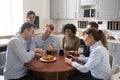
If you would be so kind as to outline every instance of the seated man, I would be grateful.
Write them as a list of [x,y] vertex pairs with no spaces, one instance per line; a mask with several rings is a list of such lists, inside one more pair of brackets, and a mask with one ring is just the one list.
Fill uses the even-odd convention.
[[43,50],[47,51],[51,51],[56,52],[57,51],[56,46],[55,40],[54,39],[52,35],[51,34],[54,29],[54,26],[51,24],[47,24],[44,28],[43,33],[34,37],[32,40],[30,48],[30,50],[32,50],[36,48],[41,48]]
[[6,61],[4,71],[4,76],[5,80],[44,80],[42,79],[38,79],[31,76],[27,74],[27,70],[25,66],[23,65],[26,63],[30,62],[36,55],[36,53],[43,53],[43,51],[38,49],[34,49],[33,51],[29,52],[27,52],[27,40],[28,40],[33,36],[34,32],[34,25],[26,22],[27,23],[25,23],[22,25],[20,33],[13,37],[10,41],[7,46],[6,57]]

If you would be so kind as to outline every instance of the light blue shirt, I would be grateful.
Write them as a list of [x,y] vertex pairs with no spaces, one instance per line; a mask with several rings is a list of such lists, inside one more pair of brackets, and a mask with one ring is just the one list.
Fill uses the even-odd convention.
[[26,42],[20,35],[16,35],[16,36],[12,38],[8,44],[6,54],[6,61],[4,71],[4,76],[5,80],[12,79],[17,79],[21,77],[22,77],[27,74],[27,70],[24,66],[24,63],[26,63],[32,60],[33,57],[34,59],[35,54],[32,52],[27,52],[26,48],[27,44],[26,46]]
[[48,46],[50,45],[55,48],[56,48],[55,38],[54,40],[55,37],[52,36],[54,35],[51,35],[46,39],[43,38],[42,34],[38,35],[37,35],[34,37],[33,38],[31,42],[30,51],[34,49],[35,48],[40,48],[44,50],[47,50]]
[[82,65],[76,62],[72,62],[72,66],[74,67],[81,72],[87,73],[86,72],[90,71],[93,77],[100,79],[109,80],[109,79],[111,75],[111,70],[109,60],[109,55],[108,50],[104,47],[103,46],[100,41],[98,42],[97,42],[91,46],[90,47],[90,54],[89,58],[83,58],[85,59],[81,58],[77,58],[80,60],[78,61],[83,61],[87,63],[84,65]]

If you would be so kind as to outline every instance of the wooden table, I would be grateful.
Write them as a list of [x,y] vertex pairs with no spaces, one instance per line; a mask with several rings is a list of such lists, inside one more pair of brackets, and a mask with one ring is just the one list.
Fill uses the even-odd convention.
[[[47,80],[67,80],[67,79],[71,73],[75,71],[75,69],[71,66],[65,63],[64,58],[66,57],[57,55],[56,58],[58,59],[56,61],[48,63],[43,62],[42,63],[39,59],[35,58],[30,62],[24,65],[28,68],[28,69],[32,71],[33,75],[33,76],[42,77],[46,79]],[[57,52],[56,54],[58,54]]]

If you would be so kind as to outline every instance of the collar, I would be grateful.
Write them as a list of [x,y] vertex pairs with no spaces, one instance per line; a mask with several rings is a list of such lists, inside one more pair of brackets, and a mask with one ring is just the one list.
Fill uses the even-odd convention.
[[90,45],[90,50],[94,49],[95,48],[99,45],[102,45],[101,41],[98,41],[95,43],[91,46]]
[[46,38],[45,39],[42,33],[41,35],[43,40],[45,40],[50,39],[48,38],[52,35],[51,34]]

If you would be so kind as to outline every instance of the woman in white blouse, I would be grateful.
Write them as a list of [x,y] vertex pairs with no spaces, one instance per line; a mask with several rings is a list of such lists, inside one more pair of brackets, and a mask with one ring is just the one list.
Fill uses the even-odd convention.
[[[70,80],[109,80],[109,79],[111,75],[111,70],[109,60],[109,54],[107,49],[103,46],[105,44],[101,42],[104,42],[105,38],[103,38],[104,35],[102,31],[101,30],[91,29],[87,29],[83,34],[84,40],[86,45],[89,46],[90,46],[90,56],[88,57],[72,57],[76,60],[79,61],[83,61],[85,64],[84,65],[80,64],[75,61],[70,60],[72,59],[65,58],[65,62],[71,65],[79,71],[80,73],[75,74],[75,76],[72,76]],[[85,73],[89,73],[86,75],[81,75]]]

